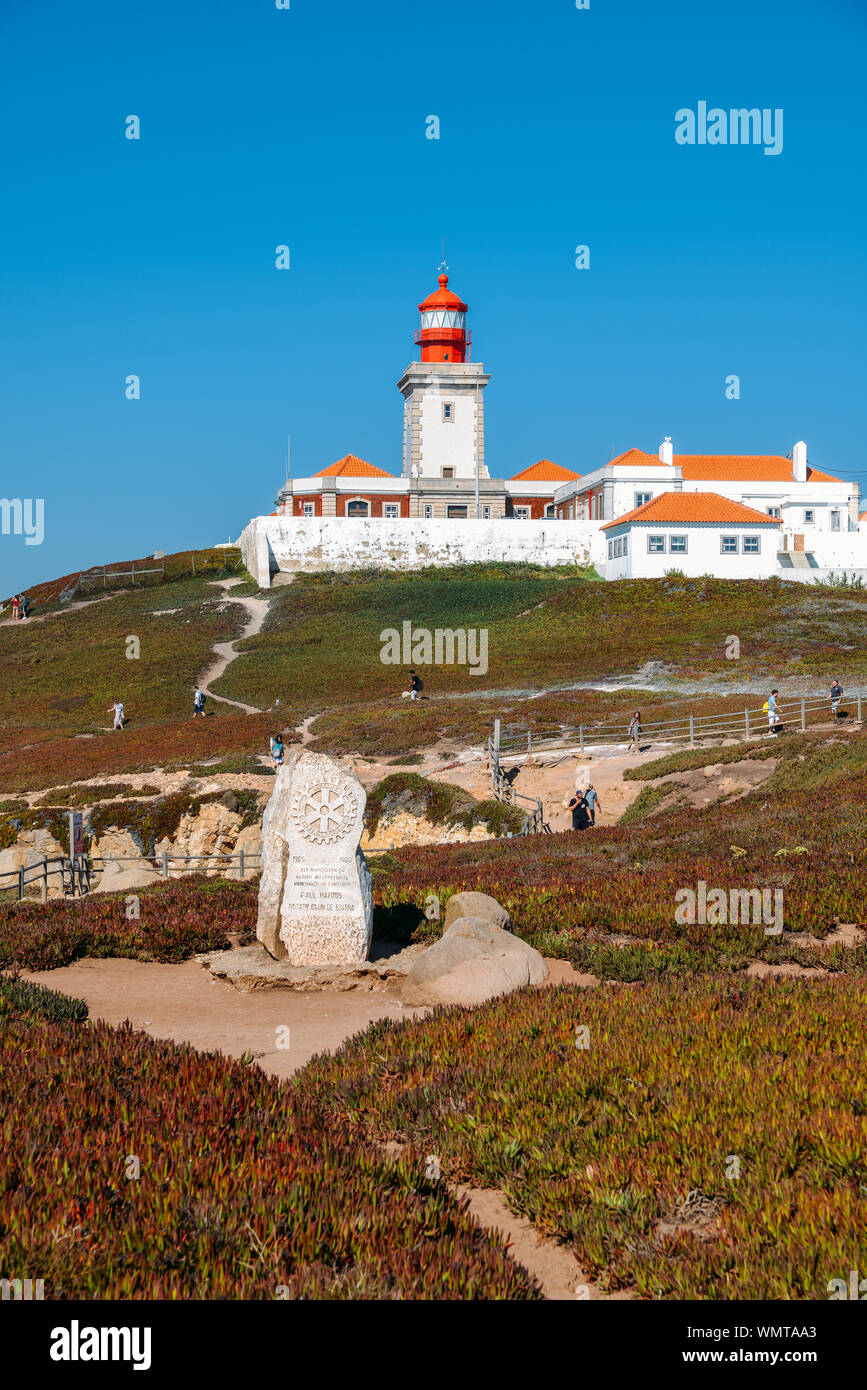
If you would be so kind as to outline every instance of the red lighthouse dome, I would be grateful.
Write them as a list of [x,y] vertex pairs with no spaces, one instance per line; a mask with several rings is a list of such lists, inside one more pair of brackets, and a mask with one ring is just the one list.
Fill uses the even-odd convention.
[[421,362],[453,362],[462,363],[470,360],[471,334],[466,328],[466,317],[468,306],[453,292],[448,289],[448,275],[442,272],[439,276],[439,288],[418,305],[421,315],[421,328],[416,331],[415,342],[421,345]]

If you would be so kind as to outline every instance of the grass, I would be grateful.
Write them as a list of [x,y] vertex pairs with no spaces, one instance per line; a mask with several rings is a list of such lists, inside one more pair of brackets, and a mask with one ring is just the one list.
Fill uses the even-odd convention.
[[[519,566],[467,566],[455,571],[429,569],[410,575],[306,575],[273,593],[269,615],[261,634],[243,641],[242,654],[218,684],[219,692],[258,706],[280,700],[312,710],[397,697],[406,684],[406,668],[382,665],[382,632],[408,621],[418,628],[484,628],[489,634],[489,669],[484,677],[470,676],[468,667],[441,665],[423,671],[426,694],[478,693],[479,688],[510,690],[520,685],[537,689],[637,671],[648,662],[662,663],[675,675],[741,682],[745,677],[800,676],[813,683],[839,664],[841,645],[847,645],[845,685],[867,674],[861,634],[867,607],[867,594],[842,598],[834,591],[796,588],[780,581],[632,580],[614,584],[592,583],[579,571],[545,571]],[[726,659],[726,639],[731,633],[740,636],[740,660]]]
[[717,979],[584,991],[568,987],[522,992],[474,1010],[445,1009],[420,1022],[376,1024],[332,1056],[315,1059],[298,1079],[301,1093],[325,1115],[340,1115],[365,1137],[409,1143],[408,1159],[434,1152],[450,1179],[503,1190],[510,1208],[571,1248],[583,1269],[610,1290],[633,1287],[642,1297],[710,1299],[827,1299],[827,1282],[867,1263],[867,1101],[863,1077],[862,1034],[867,991],[863,980],[760,983]]

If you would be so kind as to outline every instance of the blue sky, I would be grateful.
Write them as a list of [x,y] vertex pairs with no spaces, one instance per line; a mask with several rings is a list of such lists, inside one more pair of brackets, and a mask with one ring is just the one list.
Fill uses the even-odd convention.
[[[402,402],[395,383],[413,356],[418,301],[434,288],[443,235],[453,288],[469,301],[475,358],[487,367],[487,461],[493,474],[506,477],[544,456],[584,472],[631,445],[654,451],[666,433],[680,452],[786,452],[803,437],[814,465],[867,482],[864,447],[865,213],[863,73],[867,54],[867,6],[860,0],[730,0],[722,6],[687,0],[595,0],[582,12],[569,0],[439,0],[435,6],[386,0],[292,0],[287,12],[264,0],[151,0],[138,4],[2,0],[0,19],[3,216],[0,220],[0,495],[45,499],[45,542],[0,534],[0,594],[96,563],[236,538],[249,516],[271,510],[291,433],[293,474],[304,477],[351,451],[400,473]],[[754,147],[677,145],[675,111],[707,105],[784,109],[784,147],[776,157]],[[124,399],[125,377],[141,377],[141,400]],[[290,245],[291,270],[274,268],[277,245]],[[141,140],[124,138],[127,115],[141,117]],[[575,269],[576,245],[590,245],[590,270]],[[725,377],[740,376],[741,399],[725,399]],[[425,138],[428,115],[440,117],[440,140]]]

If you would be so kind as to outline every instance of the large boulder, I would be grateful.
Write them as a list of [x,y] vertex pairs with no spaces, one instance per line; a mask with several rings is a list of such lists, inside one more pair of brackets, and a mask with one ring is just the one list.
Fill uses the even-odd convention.
[[401,993],[406,1004],[445,1004],[475,1005],[530,984],[540,984],[548,977],[548,969],[540,953],[510,933],[482,917],[462,917],[448,926],[442,937],[414,962],[406,977]]
[[470,917],[483,919],[502,929],[508,929],[510,925],[509,914],[496,899],[489,895],[473,891],[465,891],[453,895],[446,904],[444,926],[446,930],[456,921],[462,918]]
[[142,860],[140,864],[125,865],[118,863],[110,863],[101,875],[92,892],[116,892],[148,887],[164,881],[162,876],[148,861]]

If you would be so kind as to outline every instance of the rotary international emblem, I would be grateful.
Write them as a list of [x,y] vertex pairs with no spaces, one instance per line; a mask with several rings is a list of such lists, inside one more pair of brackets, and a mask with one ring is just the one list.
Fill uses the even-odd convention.
[[333,843],[343,838],[356,815],[358,806],[357,797],[350,784],[335,780],[317,778],[304,784],[293,798],[291,814],[296,828],[303,837],[317,844]]

